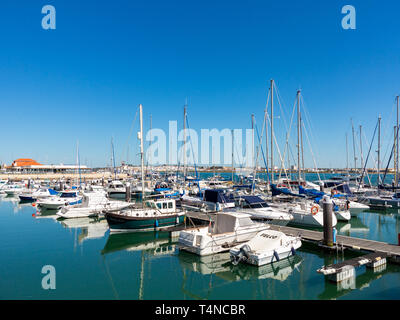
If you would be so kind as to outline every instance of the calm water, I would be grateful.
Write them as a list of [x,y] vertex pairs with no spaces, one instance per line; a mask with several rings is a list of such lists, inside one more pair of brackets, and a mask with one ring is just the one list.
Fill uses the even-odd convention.
[[[358,268],[355,283],[348,283],[341,287],[336,284],[325,281],[323,276],[315,272],[320,266],[351,257],[351,255],[322,254],[313,247],[305,245],[298,251],[296,256],[276,264],[259,268],[251,266],[241,265],[235,267],[230,264],[228,254],[222,254],[202,259],[194,255],[179,251],[165,233],[150,233],[109,235],[106,220],[82,219],[58,220],[54,212],[45,212],[40,216],[32,216],[37,210],[30,204],[22,204],[15,198],[0,196],[0,299],[400,299],[400,266],[388,264],[384,271],[376,273],[364,267]],[[397,235],[400,231],[398,213],[379,213],[366,211],[360,213],[348,223],[340,223],[337,228],[340,234],[397,243]],[[53,265],[56,270],[56,290],[43,290],[41,284],[44,276],[41,272],[43,265]]]

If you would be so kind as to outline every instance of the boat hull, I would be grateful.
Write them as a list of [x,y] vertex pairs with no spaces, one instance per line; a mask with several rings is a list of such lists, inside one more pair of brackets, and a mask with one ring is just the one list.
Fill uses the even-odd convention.
[[184,223],[185,214],[172,214],[163,216],[151,217],[136,217],[124,216],[120,214],[116,213],[107,212],[105,215],[111,232],[137,232],[156,231],[164,228],[176,226]]

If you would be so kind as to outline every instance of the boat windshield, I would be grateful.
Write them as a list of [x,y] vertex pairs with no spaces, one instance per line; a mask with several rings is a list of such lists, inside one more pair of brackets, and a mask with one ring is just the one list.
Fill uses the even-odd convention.
[[261,203],[245,203],[243,206],[243,208],[267,208],[268,206],[268,204],[264,202],[259,202]]
[[72,192],[74,193],[61,193],[61,196],[59,197],[64,198],[72,198],[76,197],[76,193]]

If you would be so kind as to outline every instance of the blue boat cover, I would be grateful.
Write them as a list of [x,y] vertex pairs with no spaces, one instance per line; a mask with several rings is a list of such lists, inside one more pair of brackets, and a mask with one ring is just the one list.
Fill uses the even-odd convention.
[[325,193],[317,190],[315,189],[306,189],[300,185],[299,188],[299,194],[304,194],[310,197],[321,197],[326,194]]
[[277,188],[275,184],[271,184],[272,194],[272,196],[280,195],[281,194],[293,196],[300,197],[305,197],[305,195],[301,194],[297,194],[293,193],[287,188]]

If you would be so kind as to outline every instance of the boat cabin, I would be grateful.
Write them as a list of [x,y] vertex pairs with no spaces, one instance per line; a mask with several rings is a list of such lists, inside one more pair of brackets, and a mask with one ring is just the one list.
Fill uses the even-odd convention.
[[155,200],[151,200],[145,201],[145,205],[147,208],[151,208],[156,210],[162,213],[172,213],[176,212],[176,203],[174,199],[159,199]]
[[234,232],[238,229],[244,228],[248,226],[253,226],[254,222],[251,220],[251,216],[249,214],[241,213],[229,213],[221,213],[216,215],[212,219],[212,223],[208,230],[212,234],[221,234],[225,233]]
[[116,181],[116,180],[109,183],[107,188],[109,189],[107,190],[115,190],[120,189],[122,189],[120,188],[125,189],[125,187],[123,183],[119,181]]

